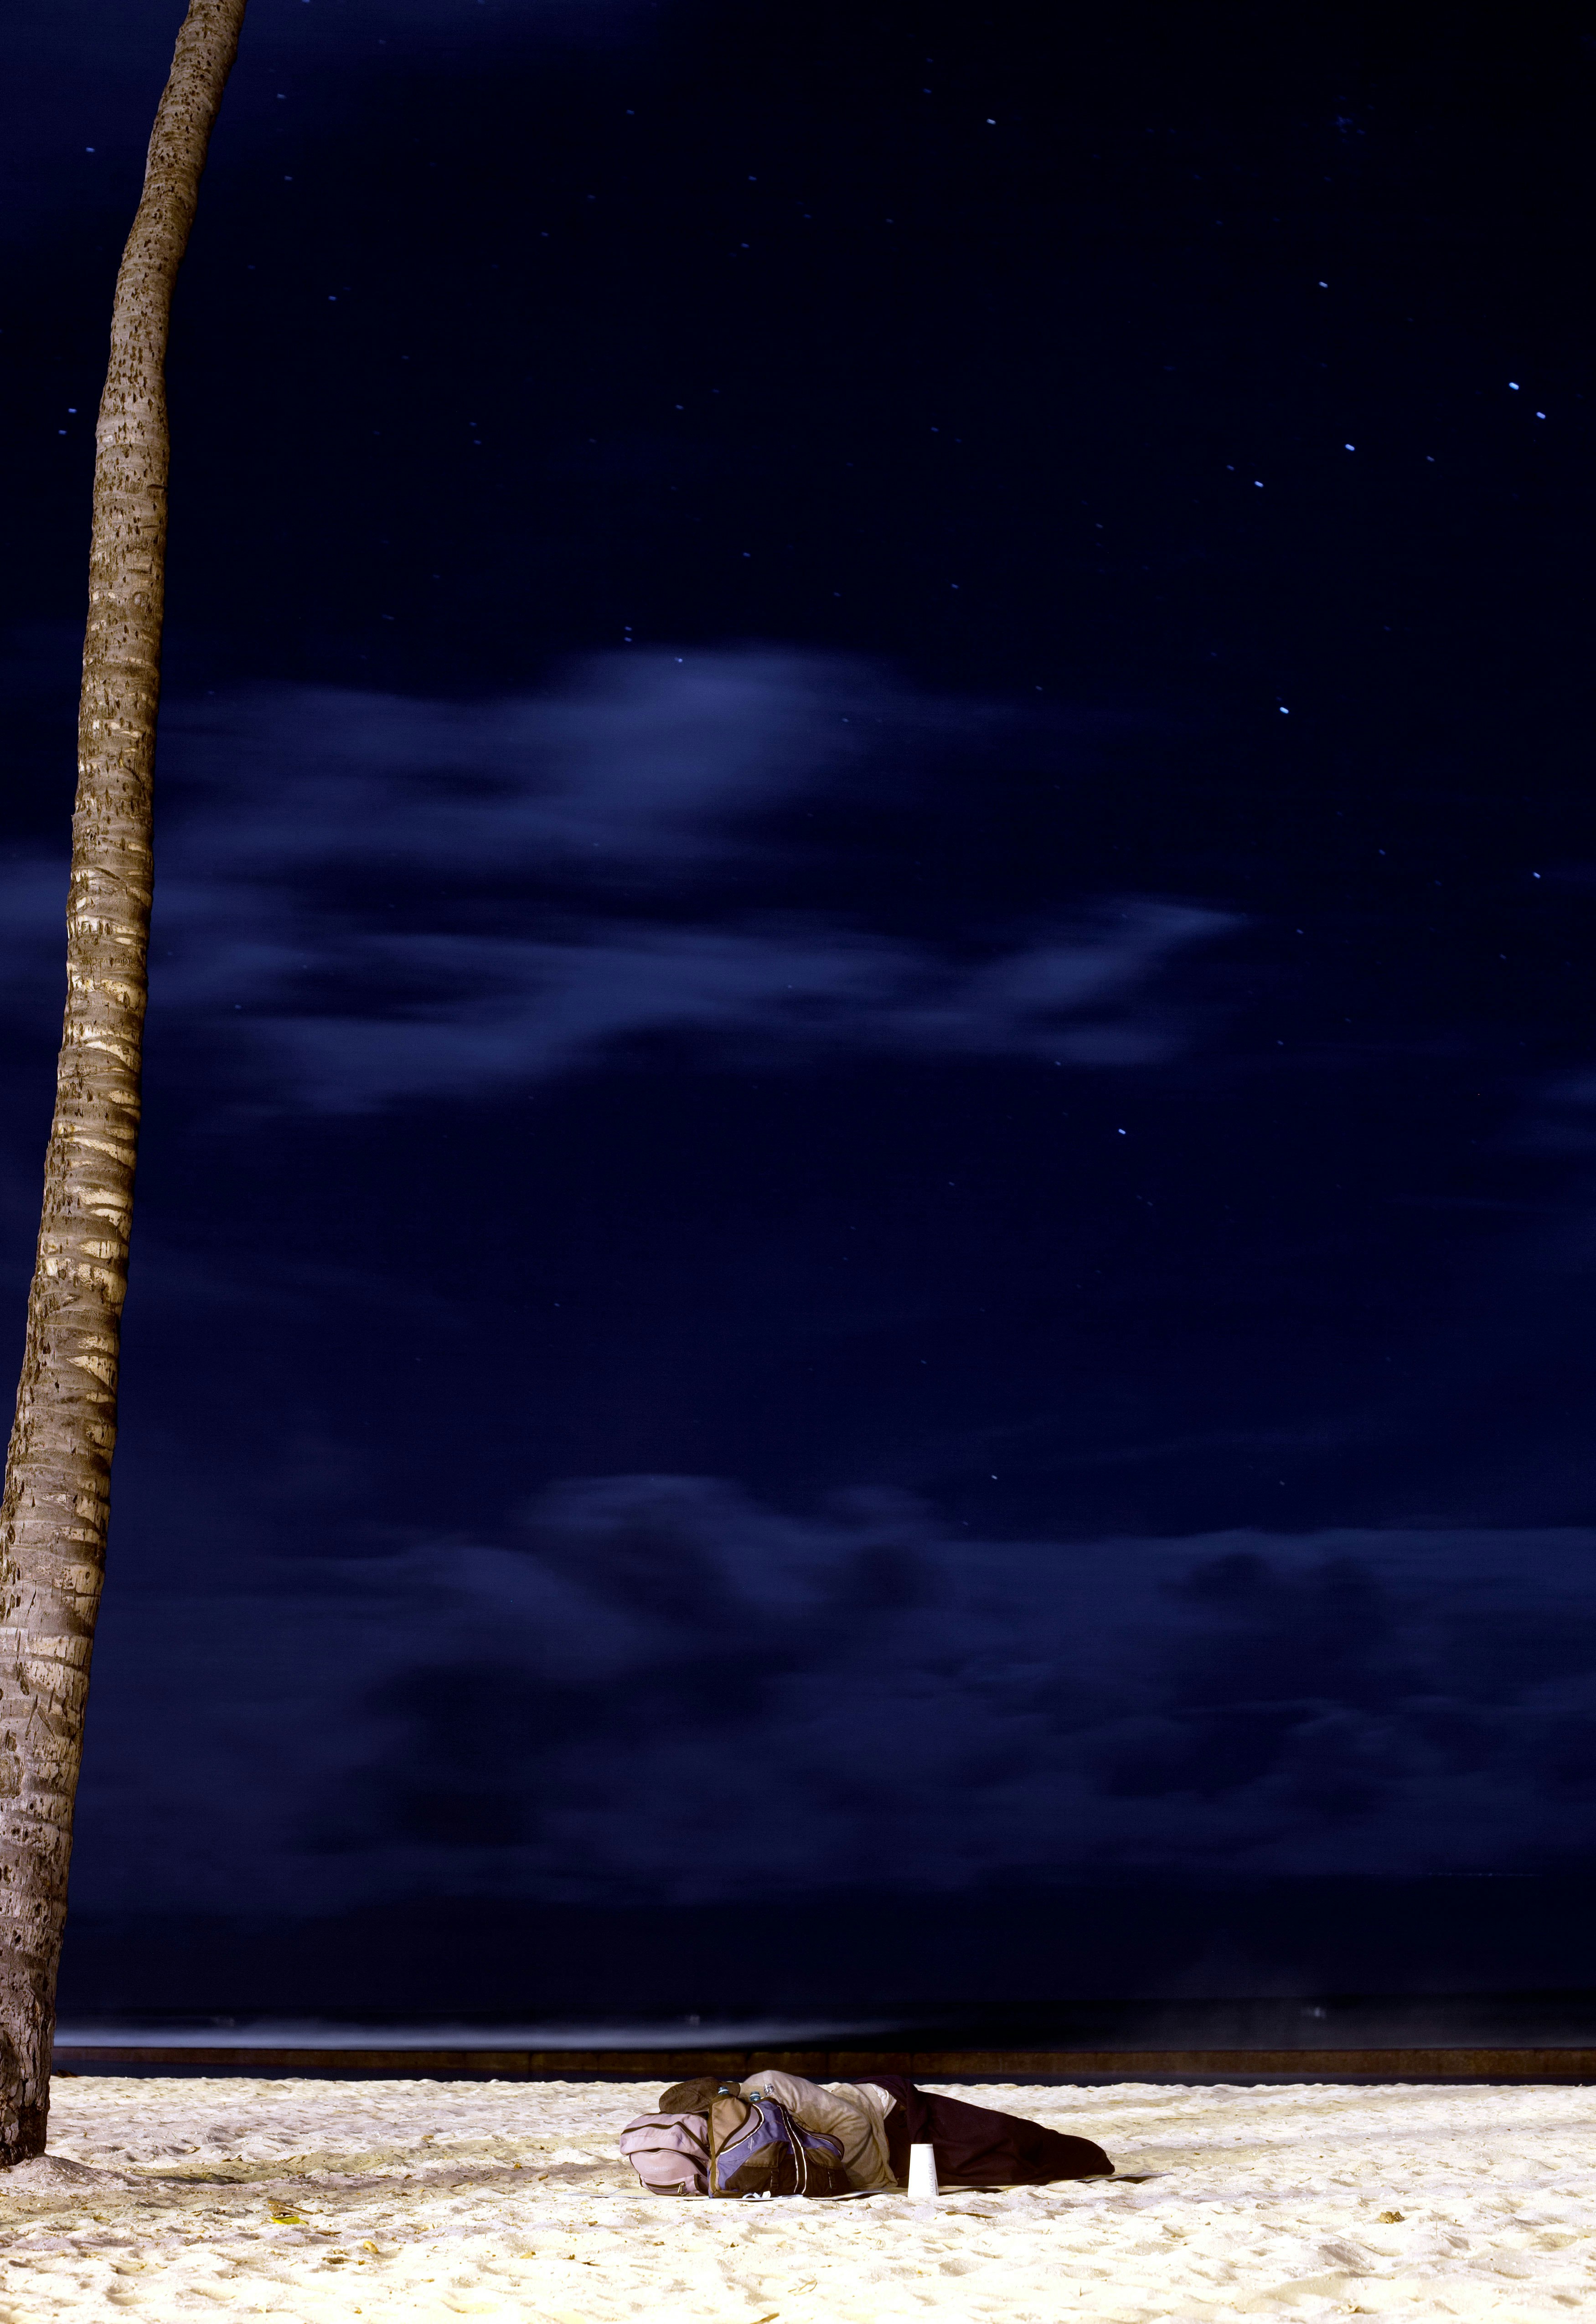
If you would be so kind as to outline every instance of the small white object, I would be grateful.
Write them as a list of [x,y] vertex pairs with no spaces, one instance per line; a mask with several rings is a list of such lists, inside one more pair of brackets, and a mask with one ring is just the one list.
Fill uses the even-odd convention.
[[908,2195],[911,2200],[927,2200],[936,2199],[939,2192],[934,2148],[931,2144],[910,2144]]

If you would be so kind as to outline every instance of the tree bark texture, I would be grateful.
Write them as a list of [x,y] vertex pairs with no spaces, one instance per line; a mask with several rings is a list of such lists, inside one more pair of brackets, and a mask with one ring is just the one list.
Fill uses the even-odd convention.
[[192,222],[208,140],[238,41],[246,0],[191,0],[153,126],[142,198],[116,279],[106,382],[99,410],[67,931],[67,999],[25,1345],[0,1520],[0,2165],[41,2153],[45,2144],[55,1994],[92,1642],[103,1574],[136,1144],[152,868],[152,788],[163,595],[168,456],[164,365],[172,288]]

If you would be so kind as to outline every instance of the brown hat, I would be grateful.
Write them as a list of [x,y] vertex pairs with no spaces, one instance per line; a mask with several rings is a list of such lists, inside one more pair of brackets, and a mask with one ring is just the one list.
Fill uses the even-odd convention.
[[734,2079],[707,2075],[673,2084],[660,2094],[656,2109],[658,2113],[693,2113],[706,2114],[715,2098],[724,2092],[739,2096],[742,2085]]

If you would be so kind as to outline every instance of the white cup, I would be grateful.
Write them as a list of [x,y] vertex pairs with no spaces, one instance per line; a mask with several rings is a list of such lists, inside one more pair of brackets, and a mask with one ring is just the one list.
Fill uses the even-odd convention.
[[908,2196],[911,2200],[927,2200],[936,2199],[939,2191],[934,2148],[932,2144],[917,2143],[910,2144]]

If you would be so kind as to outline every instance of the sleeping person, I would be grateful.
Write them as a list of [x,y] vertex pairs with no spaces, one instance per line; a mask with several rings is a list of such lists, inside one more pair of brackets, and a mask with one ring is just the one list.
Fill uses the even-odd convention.
[[[909,2078],[890,2074],[824,2085],[774,2069],[765,2069],[728,2088],[776,2099],[805,2127],[839,2140],[844,2171],[854,2189],[891,2190],[908,2184],[909,2146],[930,2144],[942,2186],[977,2187],[1027,2184],[1111,2174],[1114,2166],[1096,2143],[1024,2119],[918,2088]],[[724,2086],[700,2079],[668,2089],[658,2102],[660,2113],[697,2111],[705,2102],[703,2093]]]

